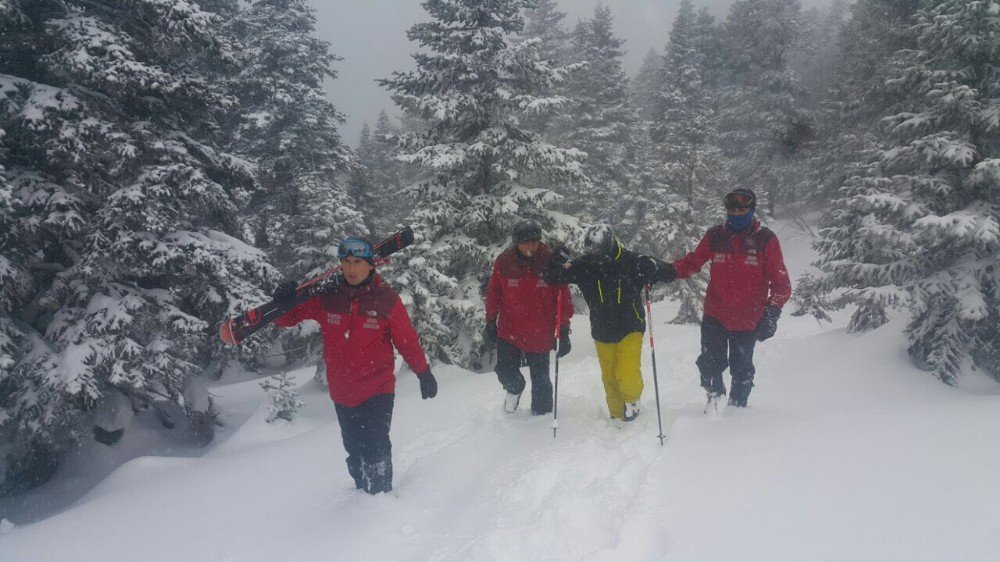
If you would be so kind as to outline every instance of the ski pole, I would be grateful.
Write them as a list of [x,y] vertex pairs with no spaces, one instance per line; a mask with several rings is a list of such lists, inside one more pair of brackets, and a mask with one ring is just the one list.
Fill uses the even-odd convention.
[[553,436],[555,439],[558,426],[557,412],[558,402],[558,388],[559,370],[560,334],[562,313],[561,298],[561,289],[557,289],[556,293],[557,305],[557,320],[555,328],[555,335],[556,341],[555,350],[556,354],[555,361],[555,370],[553,400],[553,420],[551,426],[553,430]]
[[650,343],[654,384],[659,432],[658,439],[659,437],[662,447],[665,437],[663,433],[660,404],[659,392],[654,340],[653,333],[653,320],[651,312],[651,307],[649,293],[649,285],[645,285],[645,294],[647,318],[647,322],[649,327],[649,339]]

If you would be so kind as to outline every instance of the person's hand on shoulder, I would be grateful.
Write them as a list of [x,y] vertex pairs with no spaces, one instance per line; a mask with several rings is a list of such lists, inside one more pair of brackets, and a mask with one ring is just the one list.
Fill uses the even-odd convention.
[[550,266],[554,266],[566,268],[571,264],[568,251],[564,246],[556,245],[550,251]]
[[297,283],[295,280],[287,279],[278,284],[272,294],[272,298],[274,302],[280,305],[286,306],[294,303],[296,295]]
[[659,265],[655,259],[649,256],[643,255],[639,255],[636,261],[637,272],[644,278],[651,280],[655,277],[659,269]]
[[677,278],[677,273],[675,267],[670,263],[663,262],[660,267],[657,276],[657,280],[666,283],[674,282]]

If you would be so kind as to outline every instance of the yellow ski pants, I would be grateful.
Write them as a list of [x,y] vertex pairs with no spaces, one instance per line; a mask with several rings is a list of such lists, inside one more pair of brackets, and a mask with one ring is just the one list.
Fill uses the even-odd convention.
[[632,332],[616,343],[595,342],[597,352],[602,374],[608,408],[612,418],[622,418],[624,403],[638,401],[643,390],[643,382],[640,367],[641,351],[644,332]]

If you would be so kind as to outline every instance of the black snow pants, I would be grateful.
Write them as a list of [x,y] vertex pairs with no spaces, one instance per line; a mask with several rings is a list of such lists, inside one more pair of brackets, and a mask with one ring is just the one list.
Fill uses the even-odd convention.
[[355,407],[351,407],[335,404],[345,450],[349,454],[346,460],[349,473],[354,480],[358,489],[363,489],[370,494],[392,491],[392,471],[391,448],[389,433],[394,402],[394,394],[379,394]]
[[727,392],[721,375],[728,366],[732,379],[730,395],[730,402],[739,406],[745,406],[752,387],[755,370],[753,363],[753,353],[756,341],[756,331],[728,331],[716,318],[704,316],[701,326],[701,354],[696,362],[701,376],[701,385],[706,391],[721,395]]
[[526,363],[529,369],[532,384],[531,397],[531,410],[533,414],[540,415],[552,412],[553,389],[549,374],[549,353],[536,353],[524,351],[508,342],[498,338],[497,343],[497,362],[495,370],[500,383],[507,392],[520,395],[526,386],[526,381],[520,370],[522,363]]

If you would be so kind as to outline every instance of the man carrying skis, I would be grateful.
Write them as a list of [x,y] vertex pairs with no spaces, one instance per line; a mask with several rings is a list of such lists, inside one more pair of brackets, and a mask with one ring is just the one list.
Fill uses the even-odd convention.
[[[433,398],[437,392],[437,385],[401,299],[374,270],[375,258],[370,242],[357,238],[347,238],[339,244],[338,253],[343,272],[330,289],[301,303],[274,321],[280,327],[289,327],[305,320],[316,320],[321,326],[324,345],[323,353],[330,396],[335,405],[347,458],[348,470],[358,489],[374,494],[392,490],[392,466],[389,433],[394,401],[394,345],[418,378],[423,399]],[[285,281],[274,291],[275,302],[290,303],[295,300],[295,281]]]
[[485,340],[496,343],[497,351],[496,373],[500,383],[507,392],[504,405],[505,412],[511,413],[516,410],[526,383],[520,369],[523,361],[528,366],[532,384],[531,397],[531,411],[535,416],[551,413],[553,405],[553,391],[549,373],[549,353],[553,348],[557,315],[561,315],[559,329],[559,357],[570,352],[569,321],[573,314],[573,308],[568,289],[566,285],[549,285],[542,278],[549,261],[550,254],[548,246],[541,242],[541,227],[537,224],[527,220],[516,223],[511,234],[513,243],[496,258],[487,290]]
[[726,221],[709,229],[693,252],[674,262],[662,273],[665,279],[686,278],[700,271],[706,262],[712,262],[701,327],[701,353],[696,363],[701,373],[701,383],[708,396],[708,407],[717,404],[717,400],[727,392],[721,375],[728,365],[732,378],[728,405],[745,408],[753,385],[755,370],[752,360],[756,341],[763,341],[774,336],[782,308],[791,296],[791,285],[776,235],[754,218],[757,197],[750,189],[736,189],[725,196]]
[[639,412],[639,401],[643,388],[640,361],[643,334],[646,328],[645,315],[641,294],[644,286],[660,280],[661,263],[651,257],[637,254],[622,247],[608,225],[594,225],[585,232],[585,255],[572,261],[568,260],[563,248],[555,248],[545,278],[550,283],[573,283],[579,286],[590,309],[591,329],[598,355],[609,413],[613,419],[634,420]]

